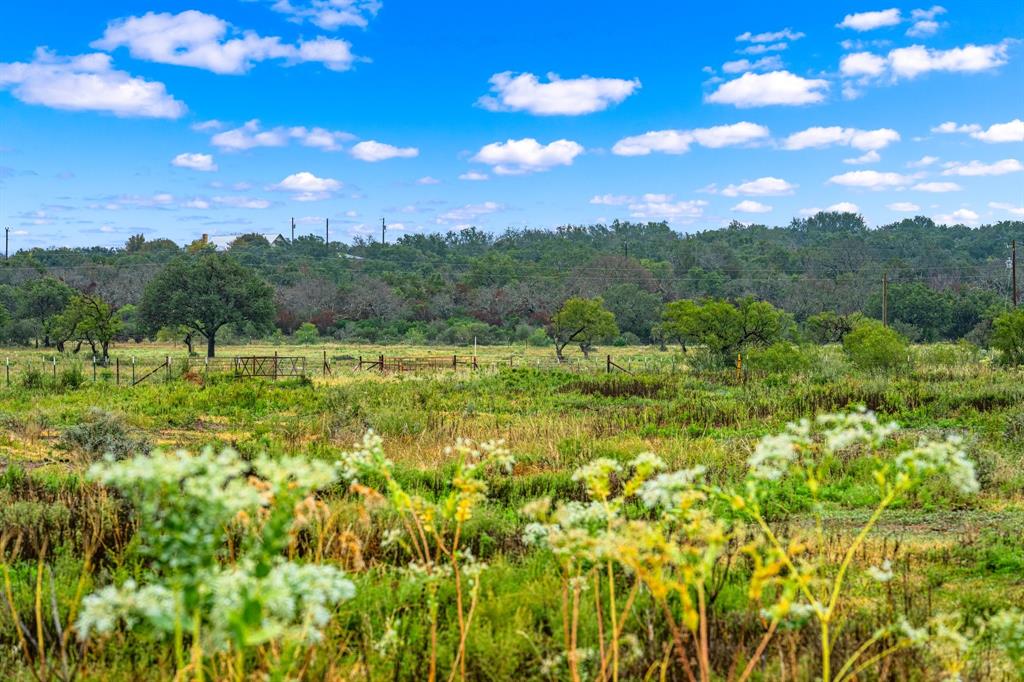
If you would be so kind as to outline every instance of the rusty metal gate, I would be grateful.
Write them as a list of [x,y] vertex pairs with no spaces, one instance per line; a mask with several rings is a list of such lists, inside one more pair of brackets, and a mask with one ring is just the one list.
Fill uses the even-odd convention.
[[238,356],[233,359],[233,371],[237,377],[263,377],[276,379],[280,377],[296,377],[305,376],[305,358],[300,356],[275,356]]

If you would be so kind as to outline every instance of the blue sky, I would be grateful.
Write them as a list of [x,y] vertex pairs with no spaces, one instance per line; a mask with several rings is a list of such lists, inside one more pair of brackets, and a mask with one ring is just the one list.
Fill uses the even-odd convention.
[[914,214],[971,225],[1024,215],[1024,3],[1015,0],[943,1],[941,5],[831,2],[616,3],[606,2],[402,2],[395,0],[242,0],[198,3],[195,2],[1,3],[0,12],[0,218],[18,246],[118,245],[135,232],[187,242],[203,233],[286,232],[293,216],[299,233],[321,232],[330,217],[332,239],[377,234],[382,215],[391,226],[390,236],[477,226],[490,230],[625,220],[667,220],[679,232],[719,227],[733,220],[781,224],[819,208],[856,209],[874,226]]

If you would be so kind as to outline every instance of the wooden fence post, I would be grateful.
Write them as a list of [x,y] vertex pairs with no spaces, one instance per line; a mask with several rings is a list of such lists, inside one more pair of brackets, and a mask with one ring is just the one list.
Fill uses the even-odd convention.
[[120,382],[120,368],[119,357],[115,358],[115,362],[116,374],[115,372],[116,385],[119,386]]
[[457,368],[457,355],[453,355],[452,360],[452,365],[453,369]]
[[379,355],[379,360],[380,372],[383,373],[385,372],[385,356],[382,354]]
[[169,382],[171,378],[171,360],[170,356],[166,356],[165,362],[166,370],[166,380]]
[[278,354],[276,349],[274,353],[273,366],[273,380],[276,381],[278,377]]
[[606,373],[611,373],[612,365],[611,357],[609,353],[607,356],[606,354]]

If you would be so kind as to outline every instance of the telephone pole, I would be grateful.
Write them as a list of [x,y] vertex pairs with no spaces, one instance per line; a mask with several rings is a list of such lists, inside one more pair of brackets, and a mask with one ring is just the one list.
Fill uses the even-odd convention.
[[329,233],[329,218],[325,218],[325,246],[329,246],[330,242]]
[[887,273],[883,273],[882,286],[882,320],[884,326],[888,326],[888,282]]
[[1012,293],[1012,302],[1015,308],[1019,302],[1017,282],[1017,269],[1016,246],[1016,240],[1012,240],[1011,245],[1011,271]]
[[386,230],[386,226],[385,219],[386,218],[382,217],[381,222],[381,242],[383,246],[386,242],[385,236]]
[[9,238],[10,228],[8,225],[5,229],[5,261],[9,259]]
[[293,216],[291,219],[291,241],[294,242],[295,234],[295,220]]

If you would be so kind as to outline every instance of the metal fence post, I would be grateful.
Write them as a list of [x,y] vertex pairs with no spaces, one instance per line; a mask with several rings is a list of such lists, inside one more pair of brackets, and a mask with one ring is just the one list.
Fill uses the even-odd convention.
[[10,360],[9,356],[5,359],[6,371],[6,382],[8,387],[10,387]]
[[132,356],[131,362],[132,372],[132,385],[134,385],[135,384],[136,374],[135,375],[136,361],[135,356]]

